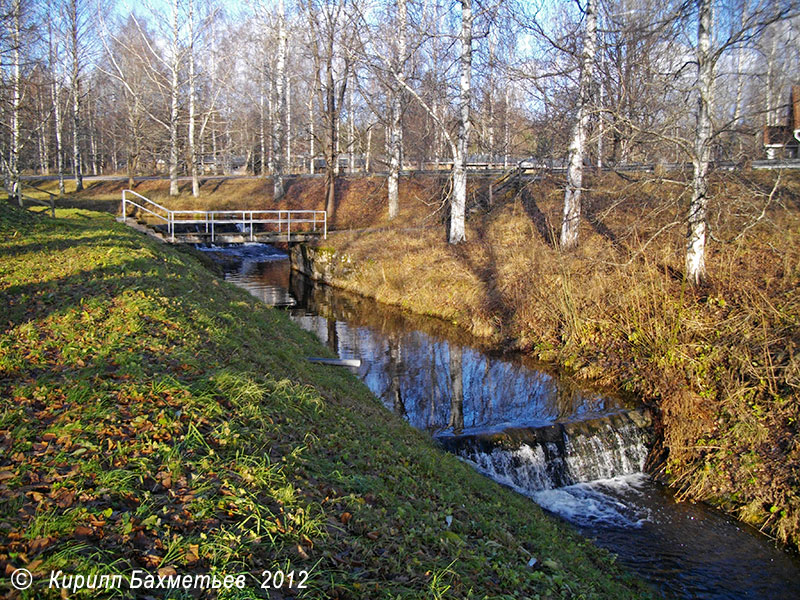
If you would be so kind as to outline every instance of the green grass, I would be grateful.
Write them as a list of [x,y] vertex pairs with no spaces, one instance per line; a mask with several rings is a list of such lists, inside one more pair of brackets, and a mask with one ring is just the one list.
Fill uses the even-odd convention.
[[[121,574],[128,578],[135,568],[162,574],[248,573],[248,589],[219,593],[219,598],[642,598],[650,593],[612,563],[614,559],[542,513],[534,504],[480,476],[387,410],[350,373],[307,362],[304,357],[327,352],[314,338],[291,323],[285,313],[263,306],[244,292],[216,279],[190,252],[171,249],[115,223],[110,216],[83,210],[60,210],[56,221],[2,204],[0,214],[0,470],[0,594],[13,595],[8,576],[16,566],[32,570],[37,582],[22,598],[60,598],[61,592],[43,586],[49,572]],[[261,572],[275,569],[309,571],[308,589],[260,590]],[[545,566],[535,571],[526,566],[532,556]],[[93,590],[76,593],[75,597],[104,597]]]

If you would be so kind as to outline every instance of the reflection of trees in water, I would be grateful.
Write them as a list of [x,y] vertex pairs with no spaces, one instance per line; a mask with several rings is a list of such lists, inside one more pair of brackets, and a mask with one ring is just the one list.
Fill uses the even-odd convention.
[[549,374],[531,369],[519,363],[491,357],[470,348],[436,339],[418,331],[399,333],[390,326],[383,332],[372,327],[358,327],[333,319],[333,312],[327,310],[328,319],[317,317],[315,323],[303,317],[303,326],[313,331],[340,356],[362,358],[362,366],[359,373],[367,385],[386,405],[418,428],[434,431],[452,428],[458,432],[468,428],[482,428],[509,423],[537,426],[585,412],[602,409],[604,402],[601,398],[586,396],[573,386],[563,383],[559,386]]
[[337,331],[336,322],[334,319],[327,319],[327,345],[332,351],[338,355],[339,349],[338,335]]
[[388,355],[389,361],[388,374],[390,382],[389,388],[389,392],[393,407],[394,412],[402,417],[406,417],[406,410],[403,401],[403,395],[401,392],[400,378],[403,370],[402,357],[402,348],[399,340],[397,336],[390,336],[388,342]]
[[464,421],[463,406],[464,402],[463,387],[462,361],[463,355],[461,346],[451,345],[449,349],[450,376],[451,388],[450,417],[448,423],[448,427],[452,428],[456,435],[460,434],[464,428]]

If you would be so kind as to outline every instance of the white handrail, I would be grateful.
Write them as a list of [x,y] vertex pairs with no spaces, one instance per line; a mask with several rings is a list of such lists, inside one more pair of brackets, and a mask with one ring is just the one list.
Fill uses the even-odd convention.
[[[171,241],[175,242],[175,223],[205,225],[206,233],[210,233],[211,241],[215,241],[215,226],[221,224],[234,224],[242,226],[242,233],[246,234],[248,225],[250,241],[255,241],[254,224],[277,224],[279,233],[282,232],[283,223],[287,225],[287,241],[291,241],[292,223],[310,223],[313,227],[313,231],[317,231],[317,224],[321,216],[323,227],[323,238],[327,240],[327,211],[307,209],[245,210],[240,209],[226,210],[171,210],[130,189],[123,189],[122,194],[122,212],[123,222],[127,223],[127,210],[129,204],[167,223],[167,232]],[[158,210],[163,211],[163,215],[128,198],[127,194],[132,194]]]

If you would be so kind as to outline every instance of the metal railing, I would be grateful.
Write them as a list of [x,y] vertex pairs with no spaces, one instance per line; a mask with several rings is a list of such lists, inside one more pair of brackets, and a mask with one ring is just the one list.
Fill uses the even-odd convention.
[[[279,234],[286,228],[287,241],[291,241],[292,225],[310,224],[314,232],[322,228],[323,238],[327,240],[327,212],[323,210],[192,210],[171,210],[129,189],[122,191],[122,212],[123,222],[127,222],[129,205],[134,207],[154,217],[165,224],[171,242],[175,241],[175,225],[202,225],[206,234],[210,236],[210,241],[214,242],[218,233],[216,228],[220,225],[234,225],[241,226],[241,233],[249,235],[249,241],[256,241],[255,225],[277,225]],[[129,199],[128,195],[134,195],[140,202]],[[295,234],[304,232],[295,230]]]

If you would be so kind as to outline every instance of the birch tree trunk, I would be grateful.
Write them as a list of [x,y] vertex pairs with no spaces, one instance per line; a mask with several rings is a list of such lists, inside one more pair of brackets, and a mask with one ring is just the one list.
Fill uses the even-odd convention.
[[71,82],[73,118],[72,117],[73,141],[73,173],[76,184],[76,191],[83,191],[82,155],[79,142],[80,136],[80,67],[77,0],[70,0],[68,7],[68,14],[70,30],[70,46],[72,63]]
[[284,194],[284,159],[286,143],[286,131],[285,127],[287,118],[287,78],[286,63],[288,51],[288,45],[285,18],[285,7],[284,0],[279,0],[278,7],[279,14],[278,19],[279,24],[278,33],[278,53],[275,77],[276,91],[277,114],[273,121],[273,195],[274,201],[282,198]]
[[460,81],[458,137],[454,154],[453,177],[453,195],[451,204],[449,244],[457,244],[465,240],[465,221],[466,187],[467,180],[466,165],[469,147],[469,139],[471,128],[470,118],[472,51],[472,26],[473,22],[472,5],[472,0],[461,0],[462,11],[461,20],[461,45],[460,62],[461,72]]
[[45,116],[47,111],[46,89],[42,90],[37,90],[37,110],[39,114],[40,124],[38,128],[38,148],[40,168],[40,173],[44,175],[49,175],[50,169],[50,165],[49,148],[50,144],[48,128],[48,120]]
[[[289,78],[287,69],[286,88],[286,100],[285,123],[285,156],[286,156],[284,169],[285,173],[291,174],[292,168],[292,136],[291,101],[292,97],[291,78]],[[287,54],[287,65],[288,63],[288,52]]]
[[170,197],[179,195],[178,174],[178,132],[179,88],[179,38],[178,15],[178,0],[173,0],[172,9],[172,41],[170,70],[171,78],[170,92],[171,100],[171,105],[169,125],[170,142],[169,159]]
[[388,182],[388,215],[390,220],[394,219],[399,211],[399,174],[402,164],[402,103],[401,99],[405,80],[405,66],[407,42],[407,13],[406,0],[397,0],[397,10],[399,33],[398,45],[394,66],[397,80],[392,87],[390,137],[390,160]]
[[694,145],[692,196],[689,209],[688,220],[686,263],[686,278],[692,285],[700,285],[706,278],[705,262],[706,218],[708,198],[707,176],[710,159],[710,145],[712,134],[711,112],[713,99],[712,92],[714,64],[710,56],[710,32],[712,17],[712,0],[697,0],[698,10],[698,35],[697,56],[698,74],[697,83],[698,101],[697,124]]
[[199,196],[199,183],[195,139],[195,122],[196,118],[195,111],[196,94],[195,89],[195,68],[194,45],[195,32],[194,23],[194,0],[188,0],[188,32],[189,36],[188,59],[189,106],[188,107],[189,114],[188,133],[188,154],[192,184],[192,194],[195,198]]
[[313,108],[313,91],[309,98],[308,106],[309,120],[309,174],[313,175],[315,171],[315,167],[314,163],[315,157],[314,117]]
[[354,112],[354,81],[351,81],[348,96],[348,173],[352,174],[354,171],[355,163],[354,159],[355,137]]
[[507,81],[504,97],[504,125],[503,159],[504,169],[508,170],[509,162],[510,134],[509,120],[510,90],[509,83]]
[[12,95],[11,138],[11,145],[8,166],[8,191],[9,197],[15,197],[20,207],[23,205],[19,182],[20,127],[21,83],[20,50],[21,6],[21,0],[14,0],[11,7],[10,32],[9,32],[13,48]]
[[596,0],[587,0],[582,56],[582,65],[579,86],[579,95],[576,120],[573,128],[569,152],[569,158],[560,243],[561,249],[568,250],[578,247],[581,210],[581,197],[586,137],[589,120],[589,108],[592,74],[596,49]]
[[261,163],[260,170],[260,176],[266,178],[267,173],[267,163],[265,114],[265,92],[266,64],[263,64],[261,70],[259,78],[259,129],[260,159]]
[[57,58],[58,50],[57,45],[54,45],[53,38],[52,24],[48,24],[48,29],[49,55],[52,81],[51,96],[52,100],[54,125],[56,145],[56,163],[59,185],[59,196],[64,196],[65,193],[63,155],[61,102],[60,85],[58,79],[58,71]]
[[274,99],[275,93],[275,85],[272,77],[269,77],[267,84],[267,106],[268,128],[270,132],[270,142],[267,146],[268,157],[267,158],[268,172],[271,176],[275,171],[274,158],[274,154],[273,150],[274,146],[275,126],[275,107],[276,103]]
[[98,149],[97,138],[96,115],[96,100],[90,96],[89,100],[88,127],[90,160],[92,175],[97,177],[98,173]]
[[366,150],[365,154],[364,171],[365,174],[369,173],[370,169],[371,161],[371,146],[373,130],[371,125],[368,129],[367,134]]

